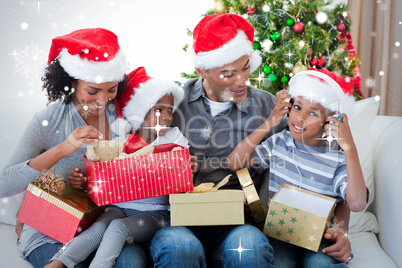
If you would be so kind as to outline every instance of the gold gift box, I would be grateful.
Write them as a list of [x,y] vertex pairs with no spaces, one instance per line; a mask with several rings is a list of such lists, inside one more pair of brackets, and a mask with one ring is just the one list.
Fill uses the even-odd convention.
[[171,207],[171,226],[202,226],[225,225],[239,225],[244,224],[244,193],[240,190],[220,190],[215,192],[195,193],[169,194],[169,198]]
[[272,199],[269,206],[263,231],[266,235],[282,241],[286,242],[317,252],[319,248],[323,235],[332,217],[334,210],[336,201],[335,199],[293,186],[284,184],[282,186]]

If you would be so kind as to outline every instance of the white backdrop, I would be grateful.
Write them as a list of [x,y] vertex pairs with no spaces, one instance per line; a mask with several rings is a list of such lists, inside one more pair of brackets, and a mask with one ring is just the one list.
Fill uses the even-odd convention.
[[[1,22],[0,33],[1,38],[0,47],[0,71],[1,75],[0,100],[0,117],[1,121],[0,136],[0,170],[14,150],[25,126],[35,112],[45,107],[47,100],[41,88],[41,76],[43,68],[46,64],[52,38],[69,33],[80,28],[103,27],[113,31],[119,38],[119,42],[127,54],[131,70],[139,66],[145,66],[149,75],[155,77],[173,80],[181,80],[179,72],[191,73],[193,69],[187,56],[181,48],[187,43],[191,44],[191,38],[187,36],[187,28],[192,30],[205,12],[215,6],[214,0],[61,0],[46,0],[42,1],[24,0],[1,0],[0,5],[0,18]],[[347,0],[335,0],[332,5],[342,2],[347,2]]]

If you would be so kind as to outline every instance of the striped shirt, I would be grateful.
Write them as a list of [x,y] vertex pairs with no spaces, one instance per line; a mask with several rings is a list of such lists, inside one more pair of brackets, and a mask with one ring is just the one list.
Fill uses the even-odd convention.
[[347,174],[345,156],[343,150],[336,150],[325,147],[316,147],[306,145],[292,138],[289,131],[285,130],[272,136],[257,146],[253,154],[257,169],[261,172],[270,167],[269,182],[269,192],[270,199],[277,192],[283,183],[289,184],[321,194],[335,198],[339,201],[345,198],[347,182]]

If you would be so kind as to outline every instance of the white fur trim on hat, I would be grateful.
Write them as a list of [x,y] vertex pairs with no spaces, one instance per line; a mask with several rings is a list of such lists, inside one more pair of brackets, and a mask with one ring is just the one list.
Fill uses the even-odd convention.
[[[297,73],[290,81],[288,93],[294,97],[301,96],[313,102],[321,104],[325,108],[331,111],[336,112],[344,113],[349,116],[353,113],[354,101],[353,96],[347,96],[337,82],[336,82],[328,75],[312,70],[308,70]],[[317,78],[322,78],[325,82],[321,81]]]
[[255,70],[261,65],[262,59],[258,51],[254,51],[253,45],[247,37],[244,31],[238,30],[238,35],[226,44],[219,48],[211,51],[195,53],[193,47],[189,47],[189,54],[193,64],[195,68],[200,68],[206,70],[224,66],[233,62],[237,60],[241,57],[245,55],[250,55],[250,69],[252,73]]
[[86,59],[82,59],[79,54],[71,55],[66,48],[63,48],[60,54],[59,60],[60,64],[68,74],[72,77],[76,79],[83,80],[87,82],[98,83],[102,83],[115,81],[119,82],[123,80],[124,75],[127,70],[127,66],[125,53],[121,49],[116,53],[114,58],[108,61],[103,61],[106,59],[103,59],[98,62],[94,61],[90,61]]
[[129,122],[132,127],[132,131],[137,131],[140,127],[143,122],[145,117],[150,109],[165,95],[172,94],[174,98],[174,110],[180,104],[184,97],[184,92],[183,88],[175,84],[174,82],[151,78],[151,79],[144,83],[140,88],[136,88],[134,93],[129,101],[123,109],[123,115],[125,119]]

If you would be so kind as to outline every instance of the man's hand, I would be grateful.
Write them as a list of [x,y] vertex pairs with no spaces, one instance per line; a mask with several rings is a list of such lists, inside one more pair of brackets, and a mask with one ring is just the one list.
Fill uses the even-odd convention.
[[340,231],[338,231],[332,228],[328,228],[325,234],[324,233],[324,238],[334,243],[334,244],[330,246],[323,249],[322,252],[333,258],[339,262],[344,263],[346,263],[350,257],[352,251],[350,242],[348,238],[348,235]]

